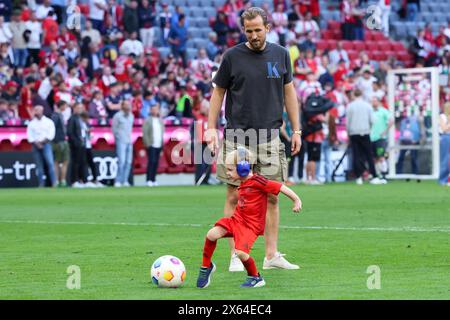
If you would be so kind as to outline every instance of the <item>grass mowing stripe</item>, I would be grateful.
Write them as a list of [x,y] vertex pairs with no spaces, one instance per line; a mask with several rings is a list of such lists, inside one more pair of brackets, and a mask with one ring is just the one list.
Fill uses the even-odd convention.
[[[368,231],[391,232],[439,232],[450,233],[450,227],[446,228],[438,227],[425,228],[411,227],[403,227],[399,228],[389,227],[345,227],[323,226],[288,226],[280,225],[279,229],[293,229],[316,230],[332,230],[355,231]],[[0,223],[17,224],[50,224],[73,225],[102,225],[137,226],[175,227],[210,227],[213,225],[203,224],[182,224],[160,223],[144,223],[122,222],[114,222],[106,223],[92,222],[70,221],[49,221],[27,220],[0,220]]]

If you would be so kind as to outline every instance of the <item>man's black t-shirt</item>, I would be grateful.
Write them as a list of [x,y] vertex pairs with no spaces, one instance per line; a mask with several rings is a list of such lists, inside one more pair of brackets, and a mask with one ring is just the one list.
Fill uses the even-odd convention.
[[284,102],[284,86],[292,81],[292,72],[289,52],[282,46],[267,42],[263,51],[253,51],[243,43],[237,45],[226,51],[218,71],[213,80],[218,87],[227,89],[225,113],[227,124],[226,129],[279,129],[282,124],[282,117]]

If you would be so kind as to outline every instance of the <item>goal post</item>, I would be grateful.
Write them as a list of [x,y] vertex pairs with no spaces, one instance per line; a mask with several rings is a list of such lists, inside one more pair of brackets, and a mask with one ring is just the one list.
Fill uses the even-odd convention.
[[[388,144],[389,169],[387,178],[392,179],[437,179],[439,174],[439,134],[438,130],[439,120],[439,73],[436,67],[420,68],[389,70],[387,79],[389,111],[394,118],[395,123],[389,131]],[[418,142],[416,136],[421,136]]]

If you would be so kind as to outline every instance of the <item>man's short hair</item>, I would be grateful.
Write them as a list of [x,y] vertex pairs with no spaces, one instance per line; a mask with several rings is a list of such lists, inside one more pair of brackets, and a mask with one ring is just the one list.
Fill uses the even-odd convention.
[[361,90],[357,88],[358,89],[353,90],[355,91],[353,92],[355,97],[359,97],[362,96],[362,92]]
[[267,14],[262,8],[256,7],[250,7],[250,8],[244,11],[241,16],[241,24],[243,28],[244,26],[244,20],[252,20],[256,18],[257,16],[261,16],[264,26],[267,26],[268,24],[268,18]]
[[57,106],[58,110],[59,109],[64,105],[67,105],[67,102],[63,100],[59,100],[61,101],[58,101]]

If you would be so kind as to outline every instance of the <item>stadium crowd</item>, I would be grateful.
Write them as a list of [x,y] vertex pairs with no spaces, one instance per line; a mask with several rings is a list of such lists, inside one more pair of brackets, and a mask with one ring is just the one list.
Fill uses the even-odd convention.
[[[204,46],[198,48],[196,56],[189,56],[188,51],[190,17],[184,14],[183,6],[178,6],[172,11],[167,3],[150,0],[104,0],[78,1],[82,10],[78,26],[66,9],[77,0],[38,0],[20,1],[0,0],[0,122],[5,125],[17,119],[30,126],[44,118],[52,119],[57,134],[43,134],[43,140],[32,145],[38,163],[48,162],[49,166],[61,172],[50,173],[51,185],[63,185],[68,158],[84,167],[72,166],[71,180],[74,186],[86,186],[90,144],[89,139],[90,126],[112,125],[118,152],[120,172],[116,185],[126,185],[131,163],[132,147],[128,134],[135,119],[155,118],[144,128],[144,135],[149,126],[157,132],[157,139],[147,131],[149,153],[148,186],[155,186],[155,172],[162,147],[160,137],[165,125],[157,119],[185,117],[204,120],[212,87],[212,74],[219,67],[222,53],[228,48],[245,40],[239,21],[240,13],[252,5],[251,1],[227,0],[209,20],[211,31]],[[318,0],[293,1],[273,0],[273,13],[268,3],[261,5],[269,14],[272,27],[266,40],[285,46],[290,52],[296,90],[302,109],[306,106],[310,98],[324,97],[335,103],[333,108],[302,121],[305,132],[303,138],[304,146],[298,160],[291,158],[289,170],[290,184],[302,179],[308,184],[321,184],[316,175],[320,161],[324,169],[326,183],[331,181],[331,167],[330,151],[340,143],[336,133],[336,126],[347,124],[348,136],[353,135],[346,120],[349,104],[356,102],[374,109],[378,123],[362,130],[374,141],[386,138],[387,128],[392,125],[392,115],[387,114],[386,77],[388,70],[408,67],[394,57],[384,61],[372,61],[367,52],[361,51],[357,59],[351,59],[339,40],[334,50],[320,50],[315,46],[321,35],[320,25],[321,9]],[[437,66],[440,72],[441,102],[449,101],[450,23],[441,27],[438,34],[433,34],[429,25],[419,30],[410,47],[415,59],[415,67]],[[340,4],[342,33],[343,39],[364,40],[363,11],[358,0],[342,0]],[[372,175],[381,179],[386,171],[384,155],[380,153],[373,156],[366,145],[360,151],[373,165]],[[389,0],[380,0],[384,33],[389,36]],[[289,142],[290,128],[287,120],[281,131],[285,141]],[[93,178],[90,186],[101,186],[95,175],[95,166],[91,166]],[[406,1],[408,11],[415,11],[414,1]],[[305,152],[308,156],[306,164],[306,177],[302,177]],[[45,126],[38,126],[34,129],[46,131],[51,124],[47,122]],[[125,132],[116,132],[115,124],[129,124],[120,128]],[[170,54],[161,54],[160,47],[170,48]],[[294,164],[298,165],[298,177],[294,177]],[[53,146],[53,155],[49,150],[46,144]],[[412,12],[406,19],[414,19]]]

